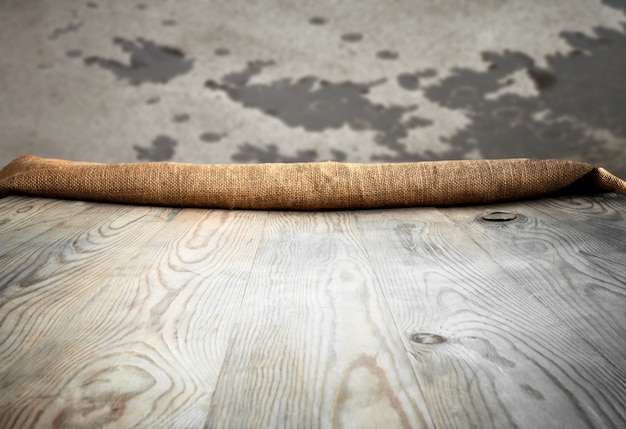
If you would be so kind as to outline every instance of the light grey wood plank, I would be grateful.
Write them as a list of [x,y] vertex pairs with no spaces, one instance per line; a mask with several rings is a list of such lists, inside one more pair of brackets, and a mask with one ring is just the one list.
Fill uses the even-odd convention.
[[61,200],[20,196],[8,196],[0,200],[0,256],[5,255],[23,243],[27,243],[33,238],[80,213],[92,207],[89,203],[78,201],[65,201]]
[[270,215],[246,293],[243,306],[213,400],[208,427],[331,427],[364,428],[429,427],[431,422],[401,340],[397,334],[356,233],[353,212],[302,213],[275,212]]
[[[42,280],[54,281],[54,277],[64,277],[66,262],[70,262],[78,256],[88,262],[89,258],[100,251],[99,242],[107,243],[110,248],[116,246],[116,230],[124,227],[126,223],[132,224],[137,228],[139,224],[155,217],[159,224],[173,210],[158,208],[136,208],[132,206],[87,203],[74,212],[70,206],[71,216],[61,217],[56,210],[28,216],[32,221],[32,229],[21,222],[17,223],[14,230],[5,231],[1,234],[2,238],[13,245],[4,247],[0,256],[1,268],[0,289],[3,293],[0,303],[10,298],[15,294],[26,295],[37,293],[39,288],[48,284]],[[85,263],[81,268],[90,269],[89,265]],[[38,202],[34,201],[32,206],[37,207]],[[148,221],[147,232],[152,225]]]
[[[0,278],[5,286],[1,293],[0,316],[0,427],[157,427],[201,427],[205,420],[226,350],[231,318],[237,314],[264,220],[264,213],[172,209],[106,205],[95,205],[87,219],[80,216],[38,236],[30,250],[33,256],[20,258],[0,267]],[[38,262],[33,269],[31,257]]]
[[[484,207],[312,213],[183,210],[88,203],[66,218],[53,200],[29,199],[0,200],[0,212],[16,214],[0,237],[22,237],[0,261],[0,427],[204,427],[232,426],[349,427],[618,427],[625,419],[625,269],[626,198],[606,196],[590,198],[562,198]],[[487,223],[480,216],[489,210],[511,210],[518,215],[513,222]]]
[[23,229],[33,229],[34,226],[57,221],[58,216],[67,213],[79,212],[87,209],[91,204],[80,201],[70,201],[54,199],[29,197],[23,196],[10,196],[0,199],[0,232],[7,231],[15,231]]
[[[126,206],[99,205],[89,203],[91,213],[87,216],[78,215],[54,228],[38,234],[30,242],[22,244],[22,249],[3,259],[0,269],[0,339],[0,352],[2,388],[0,395],[0,427],[28,427],[33,425],[41,413],[59,393],[69,372],[76,371],[85,363],[81,360],[96,350],[100,335],[106,334],[107,323],[102,323],[102,318],[111,311],[100,298],[103,288],[115,288],[117,277],[111,270],[117,258],[121,257],[128,261],[142,238],[152,235],[154,226],[161,227],[166,217],[138,228],[152,209]],[[4,231],[3,236],[24,234],[21,226],[15,231]],[[157,209],[163,214],[173,210]],[[126,295],[122,291],[122,299],[129,299]],[[35,222],[34,228],[38,229],[39,223]]]
[[[626,281],[624,241],[626,198],[608,196],[587,198],[542,200],[498,206],[359,212],[359,229],[390,308],[412,358],[413,366],[435,424],[440,427],[620,427],[626,420],[626,348],[624,332]],[[496,223],[482,221],[481,215],[494,209],[518,213],[515,221]]]

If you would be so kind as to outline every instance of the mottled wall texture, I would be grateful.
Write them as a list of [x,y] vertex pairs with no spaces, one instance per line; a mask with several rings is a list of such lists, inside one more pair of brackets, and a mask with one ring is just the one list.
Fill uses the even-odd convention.
[[524,157],[566,159],[589,162],[626,178],[626,0],[513,0],[279,1],[138,1],[0,0],[0,165],[22,154],[101,162],[174,161],[201,163],[247,163],[321,161],[373,162]]

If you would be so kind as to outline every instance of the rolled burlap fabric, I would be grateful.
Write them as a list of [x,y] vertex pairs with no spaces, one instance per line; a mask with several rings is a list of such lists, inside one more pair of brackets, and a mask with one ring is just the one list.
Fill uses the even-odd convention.
[[509,159],[363,164],[329,162],[282,164],[211,164],[207,165],[167,162],[104,164],[40,158],[26,155],[16,159],[0,170],[0,197],[16,194],[55,198],[163,206],[241,209],[272,209],[295,210],[346,209],[424,206],[443,206],[491,203],[539,197],[562,193],[613,192],[626,195],[626,183],[603,169],[584,163],[556,160]]

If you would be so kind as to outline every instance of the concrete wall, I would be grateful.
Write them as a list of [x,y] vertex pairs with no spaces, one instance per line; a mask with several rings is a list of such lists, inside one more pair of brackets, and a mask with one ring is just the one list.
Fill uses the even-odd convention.
[[558,158],[592,162],[626,178],[626,0],[556,0],[481,0],[227,1],[0,0],[0,166],[23,153],[88,161],[119,162],[162,160],[193,162],[278,162],[331,160],[365,162],[516,157]]

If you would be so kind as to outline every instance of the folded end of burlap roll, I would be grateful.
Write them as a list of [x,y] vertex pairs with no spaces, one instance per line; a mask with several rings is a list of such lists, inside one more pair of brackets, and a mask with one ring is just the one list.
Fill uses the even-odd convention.
[[68,199],[163,206],[241,209],[273,209],[296,210],[349,209],[424,206],[443,206],[492,203],[562,194],[580,194],[611,192],[626,195],[626,183],[605,170],[588,164],[569,161],[521,159],[447,161],[402,163],[360,164],[329,162],[282,164],[211,164],[205,165],[167,162],[106,164],[47,159],[26,155],[16,159],[0,170],[0,198],[12,194]]

